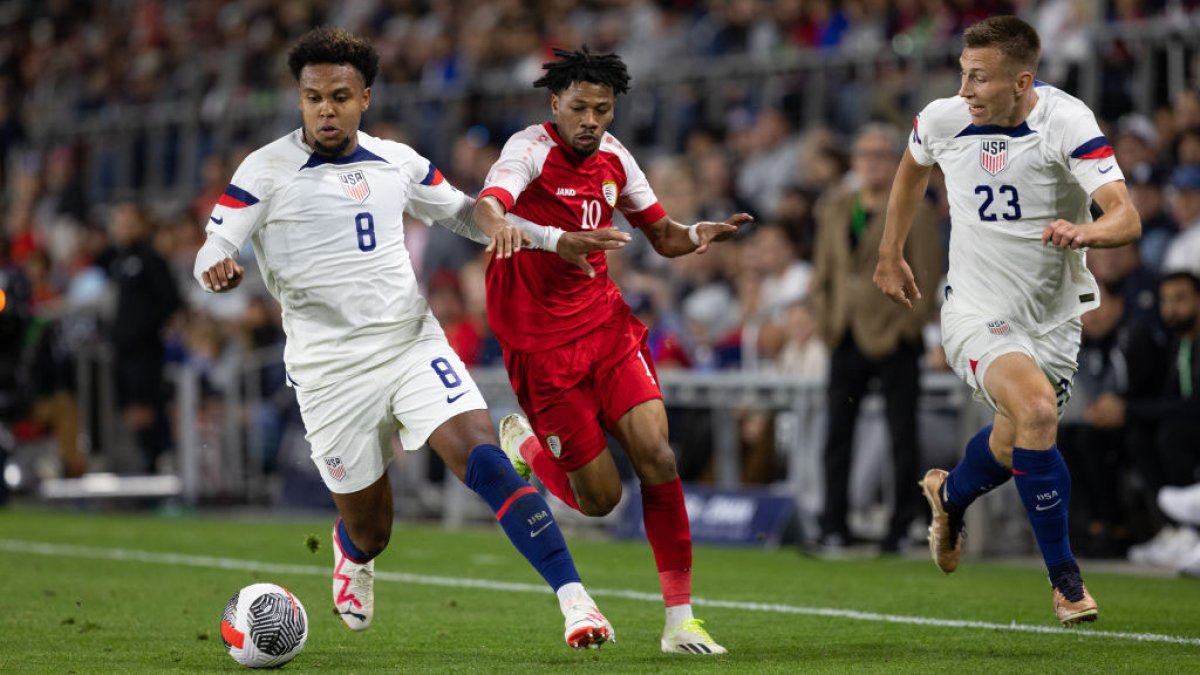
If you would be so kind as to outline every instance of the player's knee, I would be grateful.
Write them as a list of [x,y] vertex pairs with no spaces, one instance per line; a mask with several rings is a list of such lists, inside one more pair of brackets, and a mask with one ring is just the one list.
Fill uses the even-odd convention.
[[605,516],[612,512],[620,501],[622,494],[621,483],[617,482],[612,486],[607,486],[603,489],[583,494],[577,494],[576,496],[581,512],[589,516]]
[[653,452],[646,454],[638,463],[636,467],[641,481],[648,484],[658,484],[674,480],[677,475],[677,464],[675,454],[668,444],[664,443]]
[[1019,429],[1027,434],[1039,438],[1046,438],[1052,443],[1056,434],[1057,422],[1057,405],[1055,399],[1051,396],[1036,396],[1024,402],[1017,421]]

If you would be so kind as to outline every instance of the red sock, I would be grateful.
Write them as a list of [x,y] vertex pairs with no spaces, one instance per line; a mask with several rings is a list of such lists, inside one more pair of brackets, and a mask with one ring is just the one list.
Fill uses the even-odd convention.
[[691,589],[692,546],[689,524],[681,482],[678,477],[670,482],[654,485],[641,485],[645,531],[656,560],[665,606],[670,607],[690,603]]
[[519,453],[531,469],[553,495],[579,512],[579,506],[571,488],[568,474],[560,467],[546,451],[539,439],[535,436],[530,436],[522,444],[519,449]]

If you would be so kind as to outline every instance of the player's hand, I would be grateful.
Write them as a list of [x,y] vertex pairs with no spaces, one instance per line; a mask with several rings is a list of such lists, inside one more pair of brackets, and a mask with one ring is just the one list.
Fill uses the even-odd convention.
[[595,278],[595,271],[586,258],[590,252],[596,250],[610,250],[623,248],[631,239],[629,234],[613,228],[604,228],[597,230],[570,232],[565,232],[558,241],[557,252],[563,259],[576,265],[591,278]]
[[901,257],[890,258],[881,256],[873,277],[874,284],[894,302],[912,310],[914,300],[921,300],[921,294],[911,269],[907,262]]
[[696,231],[700,243],[693,253],[700,254],[706,252],[710,243],[722,241],[732,238],[744,224],[753,221],[753,217],[745,213],[739,213],[732,216],[723,222],[701,222],[696,224]]
[[491,235],[490,241],[485,252],[493,253],[495,258],[509,258],[512,254],[517,252],[524,246],[531,243],[529,236],[514,224],[506,222],[505,226]]
[[213,292],[225,292],[236,288],[241,282],[244,276],[244,268],[229,256],[202,272],[202,277],[205,288]]
[[1087,245],[1086,240],[1086,234],[1083,227],[1063,219],[1059,219],[1046,226],[1042,234],[1041,240],[1043,245],[1050,244],[1062,248],[1077,249]]
[[1085,412],[1085,420],[1091,425],[1101,429],[1115,429],[1124,426],[1126,415],[1126,408],[1124,400],[1112,393],[1105,393],[1100,396],[1088,406]]

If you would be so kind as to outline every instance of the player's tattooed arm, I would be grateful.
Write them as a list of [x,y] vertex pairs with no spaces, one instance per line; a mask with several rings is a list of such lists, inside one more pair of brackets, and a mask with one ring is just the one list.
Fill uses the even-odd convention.
[[1077,249],[1083,247],[1109,248],[1122,246],[1137,240],[1141,235],[1141,222],[1123,181],[1113,181],[1098,188],[1091,196],[1103,212],[1103,216],[1091,223],[1077,224],[1061,219],[1056,220],[1044,229],[1041,240],[1043,244],[1048,244],[1063,248]]
[[685,226],[665,216],[657,221],[641,228],[656,252],[666,257],[676,257],[690,253],[704,254],[711,243],[727,240],[735,236],[741,227],[754,219],[749,214],[738,213],[721,222],[702,221],[689,226]]

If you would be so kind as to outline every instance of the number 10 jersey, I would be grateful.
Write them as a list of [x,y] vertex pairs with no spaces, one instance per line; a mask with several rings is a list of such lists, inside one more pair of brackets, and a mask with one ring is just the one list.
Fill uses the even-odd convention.
[[950,207],[951,229],[948,281],[956,303],[971,311],[1015,322],[1034,335],[1043,334],[1099,305],[1096,281],[1086,267],[1084,252],[1041,244],[1043,228],[1060,218],[1077,224],[1090,222],[1090,195],[1106,183],[1125,179],[1091,111],[1081,101],[1040,81],[1035,88],[1038,100],[1025,121],[1016,127],[972,125],[965,100],[958,96],[933,101],[915,118],[907,149],[921,165],[939,164],[944,174]]

